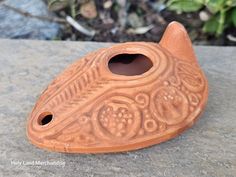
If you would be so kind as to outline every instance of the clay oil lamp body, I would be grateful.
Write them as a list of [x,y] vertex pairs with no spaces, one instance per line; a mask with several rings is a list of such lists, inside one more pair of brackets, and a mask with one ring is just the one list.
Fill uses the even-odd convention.
[[37,146],[43,148],[54,151],[73,153],[99,153],[116,152],[134,150],[157,144],[168,140],[175,137],[188,128],[192,126],[202,112],[206,104],[208,95],[208,86],[207,81],[197,61],[191,42],[185,29],[182,25],[176,22],[171,22],[167,28],[159,44],[146,42],[129,42],[115,45],[92,52],[78,60],[57,76],[42,94],[38,100],[29,117],[27,124],[27,134],[30,141]]

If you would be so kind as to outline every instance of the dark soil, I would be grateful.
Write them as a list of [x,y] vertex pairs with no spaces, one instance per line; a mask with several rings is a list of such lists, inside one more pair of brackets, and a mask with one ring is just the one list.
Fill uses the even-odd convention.
[[[206,34],[202,32],[203,23],[200,19],[198,13],[178,14],[172,11],[165,10],[159,10],[155,5],[154,1],[149,0],[138,3],[134,0],[130,0],[128,6],[125,11],[127,16],[125,16],[126,22],[123,26],[120,23],[119,10],[117,10],[117,6],[116,1],[113,1],[113,5],[108,9],[103,8],[103,3],[106,0],[100,1],[96,0],[97,16],[96,18],[90,19],[84,17],[80,14],[76,16],[76,20],[82,25],[89,29],[93,29],[97,31],[94,37],[89,37],[77,31],[69,25],[65,25],[62,30],[58,37],[58,39],[64,40],[83,41],[115,42],[136,41],[152,41],[156,42],[159,41],[168,23],[175,20],[181,22],[187,29],[192,40],[194,44],[205,45],[236,45],[236,42],[230,41],[227,37],[228,33],[236,37],[236,32],[235,28],[230,28],[226,30],[221,36],[217,38],[213,35]],[[152,29],[142,34],[132,34],[128,32],[130,28],[134,28],[129,20],[129,14],[136,14],[136,17],[138,17],[138,22],[142,22],[141,25],[144,26],[153,25]],[[69,14],[69,8],[64,9],[55,13],[59,16],[63,17],[67,14]]]

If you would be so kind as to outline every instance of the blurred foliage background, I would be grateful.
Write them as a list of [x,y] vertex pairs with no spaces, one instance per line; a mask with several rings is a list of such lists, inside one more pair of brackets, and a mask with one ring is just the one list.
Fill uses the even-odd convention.
[[32,39],[55,40],[88,41],[111,42],[140,41],[149,41],[158,42],[160,39],[167,25],[172,21],[177,21],[183,24],[186,28],[194,44],[205,45],[236,45],[236,0],[29,0],[0,0],[0,38],[15,38]]
[[215,35],[218,37],[229,27],[236,27],[236,1],[234,0],[194,0],[190,1],[184,0],[170,0],[166,3],[170,10],[174,10],[178,13],[186,12],[196,12],[202,9],[206,10],[205,11],[201,11],[200,16],[203,21],[205,21],[203,28],[204,33],[210,33]]
[[58,37],[58,39],[65,40],[86,40],[110,42],[139,41],[159,41],[162,34],[167,24],[172,21],[176,20],[184,24],[187,28],[191,37],[195,44],[212,45],[235,45],[236,39],[236,0],[138,0],[140,1],[134,0],[47,0],[48,7],[51,11],[55,12],[57,16],[65,18],[68,16],[72,17],[77,23],[89,31],[95,31],[94,35],[85,35],[79,30],[77,30],[70,25],[65,25],[64,28]]

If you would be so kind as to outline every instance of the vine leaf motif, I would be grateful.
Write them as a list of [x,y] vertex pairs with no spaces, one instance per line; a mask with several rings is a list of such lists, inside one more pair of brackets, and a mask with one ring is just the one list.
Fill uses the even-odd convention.
[[82,115],[78,116],[80,117],[74,118],[77,120],[70,124],[70,126],[65,127],[56,138],[59,142],[72,143],[78,143],[82,145],[87,145],[96,143],[97,140],[93,134],[92,127],[92,125],[89,117]]

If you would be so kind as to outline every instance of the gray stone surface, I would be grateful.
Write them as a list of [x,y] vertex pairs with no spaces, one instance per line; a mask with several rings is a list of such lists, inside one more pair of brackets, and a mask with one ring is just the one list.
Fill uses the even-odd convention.
[[[12,10],[5,7],[0,4],[0,38],[17,38],[40,39],[52,39],[56,37],[59,31],[60,26],[58,24],[33,18],[26,17],[20,14],[15,12]],[[33,15],[46,16],[52,16],[47,9],[47,7],[43,0],[4,0],[4,2],[0,2],[11,6],[17,8],[21,10],[29,13]]]
[[[119,177],[160,176],[196,177],[200,176],[211,177],[231,177],[236,176],[236,47],[196,47],[196,51],[201,65],[208,77],[210,90],[209,101],[205,112],[194,126],[190,129],[186,131],[180,136],[167,142],[144,149],[132,152],[113,154],[87,155],[75,154],[67,154],[51,152],[39,149],[29,143],[26,137],[25,131],[27,117],[40,93],[57,74],[66,66],[77,58],[82,56],[88,52],[101,47],[110,45],[112,44],[81,42],[54,42],[15,40],[0,40],[0,155],[0,176],[52,176],[79,176],[83,177],[90,176],[109,176]],[[43,163],[47,161],[57,163],[57,165],[46,164],[28,165],[32,161],[37,161]]]

